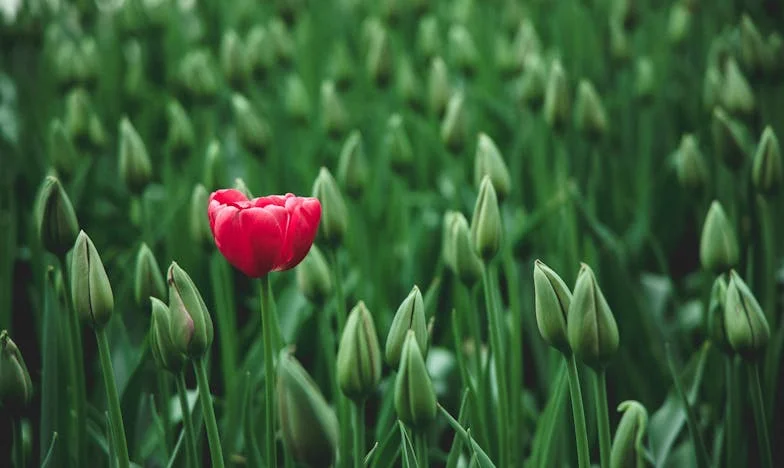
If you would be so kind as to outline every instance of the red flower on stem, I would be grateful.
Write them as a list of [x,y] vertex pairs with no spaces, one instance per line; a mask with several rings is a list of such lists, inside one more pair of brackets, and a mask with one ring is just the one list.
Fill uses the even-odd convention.
[[250,277],[261,277],[272,271],[281,271],[290,269],[299,264],[309,251],[317,232],[322,210],[318,199],[309,197],[297,197],[290,193],[283,196],[277,195],[255,198],[250,200],[238,190],[224,189],[213,192],[209,197],[208,210],[211,231],[218,249],[231,264]]

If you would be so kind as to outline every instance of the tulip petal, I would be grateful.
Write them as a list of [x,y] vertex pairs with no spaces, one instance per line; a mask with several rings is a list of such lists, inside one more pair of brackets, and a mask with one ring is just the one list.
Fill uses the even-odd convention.
[[288,254],[284,262],[276,266],[276,271],[288,270],[301,262],[307,254],[316,236],[321,214],[321,204],[316,198],[295,198],[287,199],[286,207],[290,214],[290,219],[284,235],[284,240]]

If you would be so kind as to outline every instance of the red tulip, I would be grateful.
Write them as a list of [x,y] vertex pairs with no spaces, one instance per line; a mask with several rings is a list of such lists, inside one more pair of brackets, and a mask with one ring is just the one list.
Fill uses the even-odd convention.
[[261,277],[272,271],[281,271],[290,269],[299,264],[309,251],[316,235],[321,215],[321,206],[318,199],[309,197],[297,197],[290,193],[283,196],[277,195],[255,198],[250,200],[238,190],[224,189],[213,192],[209,197],[208,212],[210,227],[218,249],[230,263],[250,277]]

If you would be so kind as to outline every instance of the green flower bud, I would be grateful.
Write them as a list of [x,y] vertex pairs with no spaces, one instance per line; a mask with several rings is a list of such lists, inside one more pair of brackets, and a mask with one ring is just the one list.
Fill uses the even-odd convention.
[[770,126],[766,126],[764,130],[759,144],[753,160],[752,175],[752,180],[756,189],[761,193],[767,195],[772,195],[777,194],[784,182],[784,170],[782,166],[782,158],[777,137]]
[[732,225],[719,202],[714,200],[709,209],[703,227],[700,244],[700,258],[703,268],[717,274],[724,273],[739,263],[739,248],[734,229]]
[[360,301],[352,310],[349,315],[342,333],[337,355],[337,379],[343,393],[356,402],[361,402],[374,392],[379,383],[381,376],[381,357],[378,339],[372,315],[365,306],[364,302]]
[[239,178],[235,178],[233,188],[239,191],[245,195],[247,199],[252,199],[253,197],[248,187],[243,179],[238,177]]
[[372,29],[369,37],[368,50],[366,58],[366,70],[370,79],[380,86],[385,86],[390,80],[392,75],[393,63],[392,53],[389,39],[386,30],[379,25],[377,28]]
[[422,92],[419,80],[407,55],[401,53],[396,71],[396,88],[399,95],[408,106],[415,109],[420,109],[422,105]]
[[432,382],[428,373],[423,356],[419,348],[415,334],[413,330],[408,330],[401,354],[399,370],[395,384],[394,402],[397,415],[401,421],[412,428],[419,429],[426,427],[436,416],[437,408],[437,401]]
[[768,60],[768,49],[767,44],[751,19],[746,13],[742,17],[739,29],[740,33],[740,57],[745,68],[753,74],[757,74],[763,70],[767,64]]
[[276,17],[271,20],[269,24],[268,29],[275,54],[276,59],[278,63],[285,66],[289,64],[293,61],[295,48],[295,43],[286,25],[281,18]]
[[692,13],[682,2],[677,2],[672,5],[669,14],[667,29],[667,36],[671,44],[681,44],[689,34],[691,27]]
[[755,297],[744,281],[734,270],[730,270],[730,278],[726,293],[724,321],[728,341],[734,350],[746,360],[752,360],[763,354],[764,350],[768,343],[770,336],[770,329],[764,313]]
[[733,351],[727,339],[724,319],[727,287],[728,287],[726,275],[722,274],[716,278],[713,284],[711,292],[708,310],[708,337],[719,349],[728,354],[732,354]]
[[401,355],[408,332],[412,331],[418,345],[418,350],[427,351],[428,345],[428,335],[423,298],[419,288],[415,285],[396,311],[385,343],[385,359],[391,367],[396,368],[400,366]]
[[450,27],[448,34],[448,42],[450,58],[457,68],[462,70],[466,74],[471,75],[475,72],[479,62],[479,53],[475,43],[468,30],[462,24],[455,24]]
[[219,82],[213,59],[209,51],[205,49],[196,49],[188,52],[184,57],[179,65],[178,74],[179,82],[194,98],[205,99],[209,99],[215,96],[218,90]]
[[442,227],[442,257],[446,265],[455,273],[455,254],[454,245],[452,241],[452,229],[456,218],[460,213],[452,210],[448,210],[444,213]]
[[555,348],[565,355],[571,355],[567,334],[567,317],[572,299],[572,295],[569,289],[557,273],[537,259],[534,266],[535,311],[538,328],[543,339],[551,346]]
[[136,303],[140,307],[146,305],[150,297],[163,300],[166,294],[166,289],[164,280],[158,263],[153,253],[146,243],[143,242],[137,254],[136,261],[134,290]]
[[29,373],[20,351],[5,329],[0,334],[0,407],[6,412],[16,412],[29,404],[33,393],[33,388]]
[[204,182],[205,188],[209,191],[215,190],[225,186],[227,178],[223,156],[219,140],[212,140],[208,145],[205,153],[204,172]]
[[342,148],[338,161],[337,178],[350,196],[357,198],[361,196],[367,186],[369,177],[369,169],[363,146],[362,136],[359,130],[354,130],[349,136]]
[[403,125],[403,120],[400,114],[395,113],[391,115],[387,121],[386,130],[383,141],[384,148],[387,152],[388,158],[393,169],[399,172],[404,171],[413,165],[414,160],[413,149],[409,138]]
[[154,361],[158,368],[177,374],[183,370],[187,358],[175,346],[171,338],[170,331],[170,310],[161,300],[155,297],[150,297],[152,314],[149,336],[150,350]]
[[697,191],[705,188],[709,177],[708,168],[702,154],[699,149],[697,140],[692,134],[684,134],[681,139],[680,145],[675,154],[675,166],[677,178],[682,186],[687,189]]
[[76,88],[66,96],[64,125],[67,133],[73,142],[78,146],[84,146],[91,145],[94,147],[102,147],[106,142],[106,135],[100,120],[93,110],[89,95],[83,88]]
[[345,132],[348,126],[348,114],[341,99],[336,92],[334,83],[330,81],[324,81],[321,86],[320,94],[321,112],[322,125],[325,131],[331,136],[335,137]]
[[710,111],[717,107],[719,100],[719,95],[721,91],[723,78],[719,69],[715,66],[708,66],[703,80],[702,99],[704,107],[707,111]]
[[213,246],[214,242],[207,214],[206,216],[209,196],[205,187],[201,184],[197,184],[192,193],[190,201],[189,225],[191,237],[195,244],[207,248]]
[[587,264],[582,264],[575,286],[567,318],[567,331],[570,348],[583,362],[596,370],[604,368],[612,357],[617,351],[619,346],[619,338],[618,329],[611,310],[604,296],[597,283],[592,269]]
[[610,16],[611,20],[615,22],[624,29],[630,31],[636,26],[639,20],[639,9],[634,0],[614,0],[611,5]]
[[300,290],[306,298],[315,304],[319,305],[323,305],[332,293],[332,276],[330,268],[322,252],[316,245],[312,245],[310,250],[307,255],[300,264],[295,268],[297,284]]
[[499,200],[503,201],[508,196],[511,191],[511,177],[508,169],[499,150],[491,138],[486,133],[480,133],[478,139],[474,165],[474,182],[478,190],[485,175],[489,177],[495,190],[496,189]]
[[520,22],[513,40],[511,53],[513,62],[522,66],[525,68],[530,57],[540,55],[542,51],[542,42],[539,36],[534,23],[530,18],[523,18]]
[[112,288],[100,257],[92,241],[84,231],[80,231],[73,247],[71,269],[71,291],[73,306],[78,316],[95,329],[102,329],[109,321],[113,312],[114,302]]
[[192,359],[199,359],[205,355],[213,340],[214,333],[212,321],[206,306],[198,290],[190,277],[176,262],[172,262],[167,273],[167,280],[169,288],[170,328],[169,332],[175,348],[181,353]]
[[483,271],[483,265],[482,260],[476,253],[471,237],[471,231],[468,222],[463,214],[456,212],[450,221],[449,232],[449,236],[447,241],[448,249],[448,253],[452,256],[450,265],[454,272],[464,284],[470,287],[477,283],[481,279]]
[[192,122],[184,108],[176,99],[172,99],[167,104],[168,130],[167,135],[166,146],[172,151],[178,153],[188,153],[195,145],[195,131]]
[[427,60],[431,60],[437,56],[442,49],[441,38],[437,17],[431,15],[427,15],[420,20],[417,31],[415,49],[419,57]]
[[345,41],[337,41],[334,46],[327,65],[327,75],[335,84],[340,89],[346,89],[354,77],[355,65]]
[[635,66],[635,83],[634,87],[636,96],[640,99],[646,101],[650,100],[654,96],[657,81],[655,71],[652,60],[648,57],[641,57],[637,59]]
[[152,165],[145,145],[140,136],[129,120],[124,116],[119,125],[120,136],[119,153],[119,170],[122,181],[130,192],[137,195],[141,193],[152,178]]
[[544,64],[541,58],[538,54],[530,54],[526,59],[524,66],[524,71],[517,87],[517,95],[520,102],[534,110],[538,110],[543,103],[545,92],[547,85],[547,72]]
[[319,233],[328,243],[334,246],[339,245],[343,240],[348,228],[348,212],[342,195],[334,178],[330,172],[326,167],[322,167],[317,178],[313,185],[312,196],[318,199],[322,206],[322,217],[319,226]]
[[581,80],[578,86],[577,96],[575,104],[575,113],[576,125],[578,129],[590,138],[599,139],[607,133],[608,127],[608,122],[605,109],[600,98],[592,84],[586,80]]
[[440,130],[441,138],[445,145],[451,150],[455,152],[461,151],[465,144],[468,137],[468,132],[467,117],[464,102],[464,97],[461,91],[457,91],[451,96],[448,103],[444,117],[442,121]]
[[618,425],[612,445],[610,464],[610,468],[645,468],[647,464],[645,458],[644,437],[648,421],[647,411],[643,405],[636,401],[628,400],[621,403],[618,407],[618,411],[624,413]]
[[428,108],[431,113],[436,116],[442,116],[450,99],[452,92],[452,87],[450,83],[446,64],[441,57],[436,56],[432,59],[429,70],[427,85],[427,98]]
[[778,76],[782,69],[782,65],[784,61],[784,39],[778,32],[774,31],[769,36],[766,44],[767,48],[767,62],[765,68],[767,72]]
[[284,104],[287,114],[296,121],[303,123],[308,121],[311,113],[311,104],[306,87],[301,77],[296,73],[290,73],[286,78],[284,84]]
[[74,244],[79,228],[76,216],[70,200],[57,177],[47,176],[41,186],[36,204],[37,226],[42,246],[48,251],[63,257]]
[[62,122],[58,119],[54,119],[50,124],[49,129],[48,149],[49,159],[51,163],[57,171],[65,176],[69,176],[73,173],[77,166],[79,158],[75,148]]
[[713,140],[713,147],[720,157],[729,168],[736,171],[742,167],[747,158],[748,135],[746,129],[737,121],[728,116],[722,109],[716,108],[713,112],[713,116],[711,124],[711,128]]
[[496,191],[491,181],[489,176],[486,175],[482,180],[475,206],[473,217],[471,221],[471,238],[475,252],[487,263],[494,257],[500,248],[503,229]]
[[297,360],[289,353],[283,352],[278,363],[277,394],[278,412],[283,441],[296,461],[313,466],[330,465],[337,453],[338,433],[338,422],[333,410],[326,401],[316,384]]
[[726,61],[724,67],[724,78],[719,97],[722,105],[731,113],[747,115],[751,114],[755,108],[755,100],[753,91],[737,63],[733,57],[729,57]]
[[247,56],[241,39],[235,30],[228,30],[223,35],[220,46],[220,62],[223,75],[228,82],[236,86],[241,84],[247,79],[249,71],[248,68]]
[[560,131],[566,124],[569,118],[570,106],[569,90],[566,75],[559,60],[555,59],[551,64],[546,87],[545,94],[543,111],[546,122],[553,128]]
[[245,97],[236,92],[232,97],[232,107],[234,114],[235,123],[239,140],[245,149],[260,156],[265,154],[272,137],[269,125],[253,108],[250,102]]
[[275,60],[275,52],[272,46],[272,40],[266,28],[262,25],[255,25],[247,34],[245,44],[245,60],[248,71],[257,77],[263,76],[269,69],[273,67]]
[[628,36],[622,24],[616,21],[611,20],[609,24],[610,34],[610,49],[612,58],[619,62],[624,62],[630,58],[631,54],[631,46],[629,42]]
[[143,94],[145,90],[146,78],[147,74],[144,65],[144,60],[141,46],[137,39],[131,39],[123,46],[123,53],[125,60],[125,73],[123,79],[123,89],[126,94],[133,98],[140,98]]

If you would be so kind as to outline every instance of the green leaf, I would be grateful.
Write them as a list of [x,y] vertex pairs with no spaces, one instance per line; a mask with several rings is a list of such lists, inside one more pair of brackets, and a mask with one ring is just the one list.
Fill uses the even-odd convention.
[[[66,401],[60,402],[58,398],[67,398],[66,393],[62,391],[63,387],[60,378],[60,371],[59,358],[66,353],[60,351],[61,336],[59,332],[64,329],[60,324],[60,320],[64,316],[59,309],[54,284],[54,270],[49,270],[46,275],[45,282],[44,312],[42,345],[41,418],[40,429],[40,440],[54,440],[53,435],[61,431],[63,422],[62,411],[69,406]],[[65,449],[60,449],[61,444],[57,445],[53,443],[47,448],[46,444],[41,444],[41,465],[45,460],[55,466],[63,466],[64,462]]]
[[[392,468],[400,455],[400,446],[401,446],[399,437],[400,433],[397,427],[393,426],[389,429],[387,434],[375,450],[371,467],[374,468]],[[390,397],[388,400],[392,400]]]
[[566,421],[563,414],[568,398],[568,385],[566,369],[566,361],[562,359],[560,367],[553,386],[551,396],[540,416],[533,438],[533,451],[526,465],[537,466],[557,466],[561,454],[557,450],[559,437],[565,434],[573,434],[573,429]]
[[419,466],[413,444],[410,438],[407,430],[402,422],[398,420],[398,425],[401,436],[401,444],[403,463],[403,468],[418,468]]
[[52,461],[52,457],[54,450],[58,438],[58,434],[59,433],[55,432],[52,434],[52,438],[44,457],[43,458],[41,464],[41,468],[48,468]]
[[[447,459],[446,468],[456,468],[462,449],[462,437],[456,434],[454,437]],[[463,393],[463,394],[458,415],[458,422],[464,426],[467,415],[467,407],[469,391],[467,388]]]

